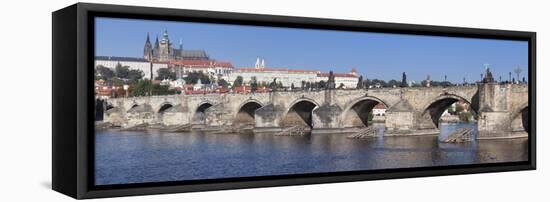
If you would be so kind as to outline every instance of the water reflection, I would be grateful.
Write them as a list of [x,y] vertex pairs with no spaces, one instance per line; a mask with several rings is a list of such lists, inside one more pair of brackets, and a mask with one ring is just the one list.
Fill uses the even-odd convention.
[[[527,160],[527,139],[483,140],[465,143],[441,143],[438,136],[390,137],[383,137],[383,125],[377,125],[379,137],[365,140],[349,139],[342,135],[276,136],[265,134],[244,135],[228,134],[209,134],[201,132],[181,133],[143,132],[99,131],[96,134],[96,149],[95,162],[96,184],[116,184],[218,178],[324,172],[328,172],[428,166],[520,161]],[[444,136],[458,127],[472,127],[472,125],[442,125],[440,136]]]

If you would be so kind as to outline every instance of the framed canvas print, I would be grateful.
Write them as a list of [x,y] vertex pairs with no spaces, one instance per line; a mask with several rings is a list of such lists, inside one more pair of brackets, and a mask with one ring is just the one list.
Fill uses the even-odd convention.
[[89,198],[321,183],[522,170],[535,169],[535,66],[536,34],[532,32],[479,29],[327,19],[77,3],[53,13],[53,189],[76,198]]

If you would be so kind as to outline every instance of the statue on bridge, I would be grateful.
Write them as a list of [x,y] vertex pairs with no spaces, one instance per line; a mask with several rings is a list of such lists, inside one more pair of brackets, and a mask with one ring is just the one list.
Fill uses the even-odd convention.
[[335,89],[336,86],[335,81],[335,77],[333,71],[329,71],[329,74],[327,84],[327,89]]
[[482,81],[484,83],[494,83],[495,81],[490,70],[488,66],[487,65],[486,70],[485,76]]

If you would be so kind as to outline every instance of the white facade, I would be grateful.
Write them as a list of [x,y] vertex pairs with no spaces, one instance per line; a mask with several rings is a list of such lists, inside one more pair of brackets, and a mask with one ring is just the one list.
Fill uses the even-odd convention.
[[[144,73],[144,78],[151,79],[150,76],[151,65],[147,60],[139,58],[114,57],[113,57],[96,57],[94,64],[94,67],[100,65],[114,70],[119,62],[122,66],[127,66],[131,69],[140,70]],[[157,70],[161,68],[168,68],[168,63],[153,63],[153,80],[157,75]]]
[[[347,75],[335,74],[335,87],[337,88],[341,85],[339,84],[343,84],[343,88],[347,89],[356,88],[357,86],[358,81],[358,77],[351,75],[345,74]],[[328,80],[328,75],[322,74],[317,77],[317,81],[323,81],[327,82]]]
[[[295,88],[302,88],[302,81],[313,83],[323,81],[328,81],[328,73],[322,73],[317,70],[304,70],[265,68],[265,61],[258,59],[254,68],[246,68],[234,69],[230,63],[226,62],[221,62],[210,60],[178,60],[167,62],[159,62],[153,63],[153,79],[157,78],[157,70],[161,68],[173,68],[179,78],[183,78],[188,74],[192,72],[198,72],[206,74],[217,79],[223,79],[232,84],[238,76],[243,77],[243,83],[250,84],[253,77],[255,77],[258,84],[264,83],[268,85],[276,78],[277,83],[282,83],[283,87],[291,87],[293,84]],[[128,66],[132,69],[141,70],[144,74],[144,78],[150,79],[150,62],[141,58],[113,57],[105,57],[101,56],[95,58],[95,66],[101,65],[110,68],[114,69],[119,63],[123,66]],[[344,74],[340,73],[334,73],[336,88],[343,84],[345,88],[355,88],[358,82],[358,78],[353,72]],[[172,86],[181,86],[181,83],[172,83]]]
[[228,78],[229,75],[233,72],[233,68],[223,67],[213,67],[215,66],[209,67],[203,67],[183,66],[176,66],[176,71],[180,71],[177,69],[181,69],[183,75],[186,75],[192,72],[196,72],[203,73],[207,75],[214,76],[214,77],[219,75],[223,78]]
[[170,62],[170,67],[174,68],[174,72],[175,70],[178,75],[181,74],[182,78],[183,77],[188,74],[194,72],[202,73],[210,76],[214,78],[220,77],[222,79],[228,80],[231,73],[232,75],[233,69],[231,63],[227,62],[221,62],[210,60],[178,60]]
[[228,82],[233,83],[238,76],[243,77],[243,81],[245,84],[249,84],[254,76],[258,84],[265,83],[268,85],[276,78],[277,83],[281,82],[284,87],[291,87],[293,84],[295,88],[302,87],[302,81],[309,82],[317,82],[317,74],[320,72],[313,70],[299,70],[277,69],[251,68],[243,68],[239,69],[236,69],[233,73],[229,75]]
[[386,109],[376,109],[376,108],[372,110],[374,115],[377,116],[384,116],[386,111]]
[[382,104],[380,103],[376,105],[375,105],[373,109],[372,110],[373,115],[378,116],[385,116],[386,111],[386,107]]

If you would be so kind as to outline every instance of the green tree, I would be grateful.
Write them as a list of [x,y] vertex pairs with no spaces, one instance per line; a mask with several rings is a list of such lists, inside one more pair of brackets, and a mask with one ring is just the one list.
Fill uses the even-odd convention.
[[371,125],[368,123],[372,123],[372,122],[374,118],[374,115],[372,111],[371,110],[368,114],[368,118],[367,121],[368,119],[367,124]]
[[400,86],[400,83],[398,81],[391,79],[393,80],[388,81],[387,86],[388,87],[392,87],[396,86],[396,87]]
[[473,116],[471,112],[461,112],[463,113],[459,113],[459,120],[463,122],[470,122],[473,118]]
[[97,65],[95,69],[95,72],[99,79],[102,79],[106,81],[109,80],[115,76],[115,75],[114,71],[109,68],[105,67],[101,65]]
[[153,95],[165,95],[174,94],[175,92],[176,91],[170,90],[169,91],[169,86],[166,85],[154,84],[151,87],[152,96]]
[[128,72],[128,80],[132,82],[132,83],[136,83],[137,81],[142,79],[144,75],[144,74],[141,70],[133,69]]
[[145,96],[150,95],[150,94],[152,90],[152,83],[150,80],[146,79],[145,79],[137,82],[132,93],[133,96]]
[[210,84],[211,82],[211,80],[209,76],[204,74],[201,72],[190,72],[192,73],[188,73],[187,77],[183,80],[187,81],[185,82],[191,84],[196,84],[200,78],[202,84]]
[[127,83],[123,80],[117,77],[112,77],[109,81],[108,79],[108,84],[109,84],[113,86],[119,86],[119,87],[124,85],[125,84]]
[[243,82],[243,77],[241,76],[237,76],[233,84],[234,87],[238,87],[242,86]]
[[118,77],[124,79],[128,79],[129,71],[129,66],[123,66],[119,63],[118,62],[115,68],[115,73],[116,77]]
[[462,104],[457,104],[459,103],[455,104],[455,112],[457,113],[461,113],[465,111],[465,109]]
[[370,81],[368,85],[372,85],[375,86],[379,84],[382,87],[391,87],[391,86],[387,84],[384,80],[376,79],[372,79],[374,80]]
[[165,68],[159,68],[157,71],[157,77],[154,79],[159,80],[167,79],[172,80],[176,80],[176,72],[169,70],[171,69]]

